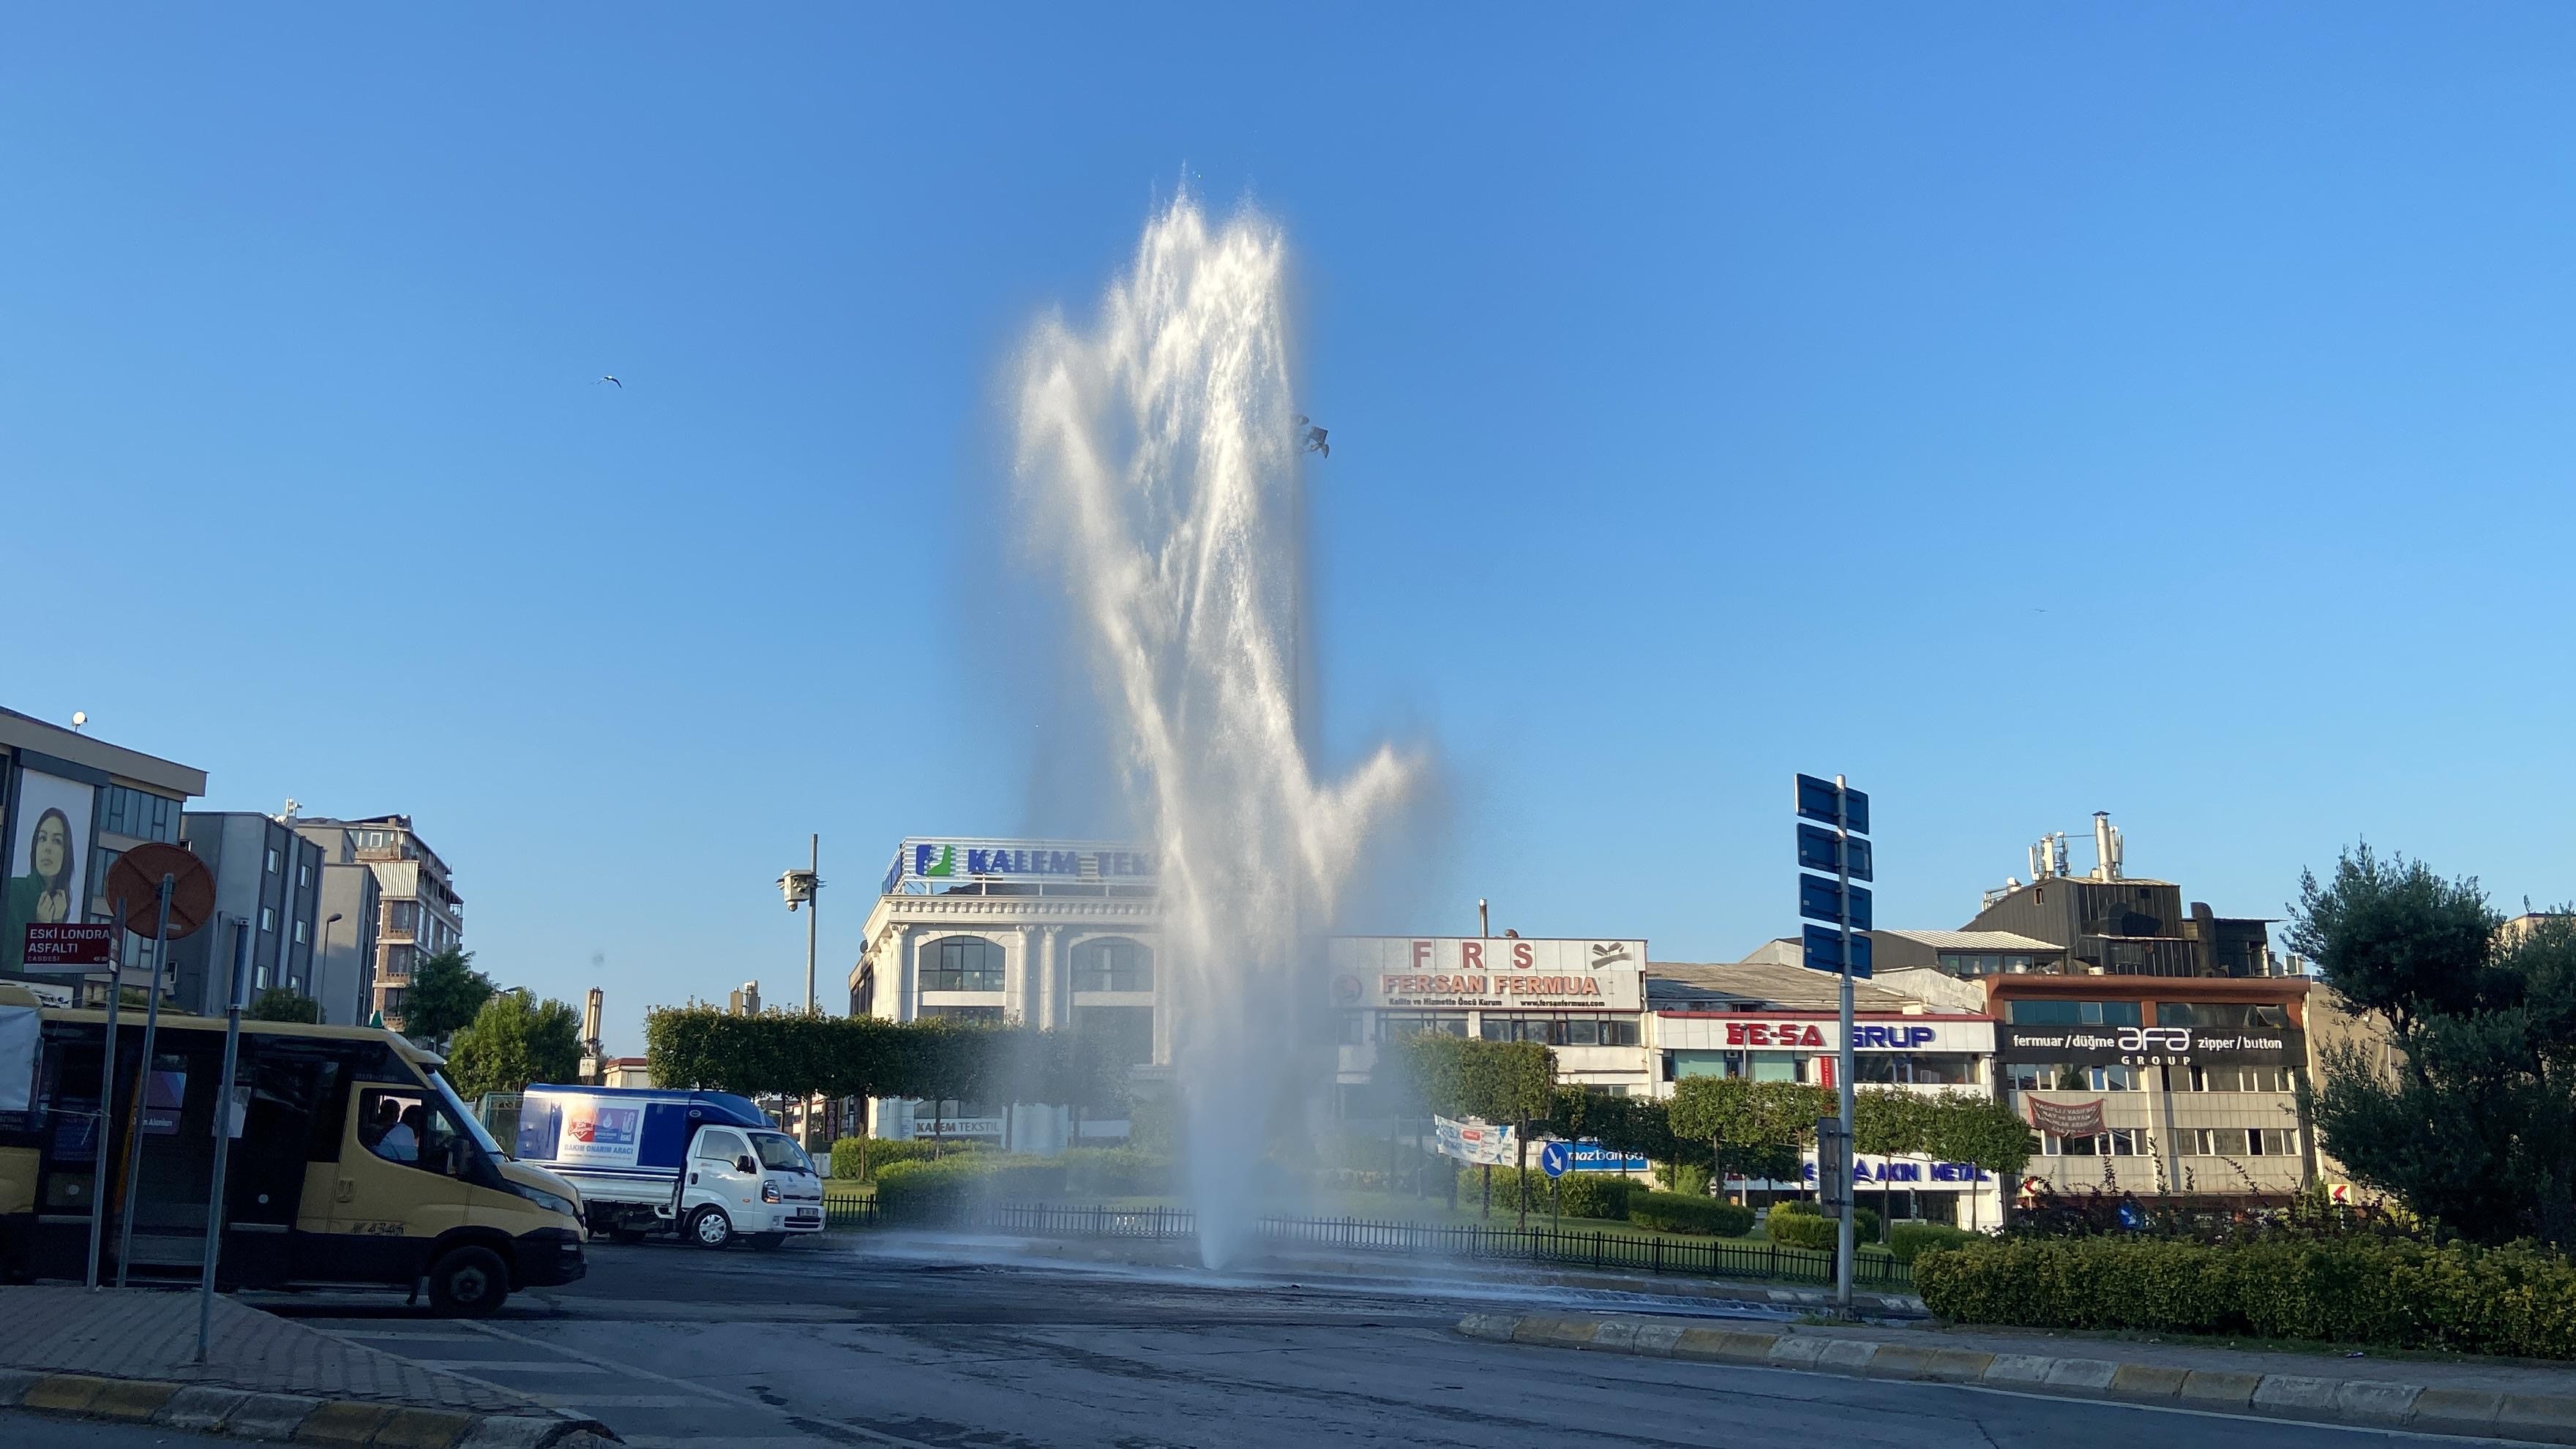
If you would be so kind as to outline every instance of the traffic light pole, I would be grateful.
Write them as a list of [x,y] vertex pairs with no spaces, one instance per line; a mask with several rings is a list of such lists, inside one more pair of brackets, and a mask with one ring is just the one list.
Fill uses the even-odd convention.
[[[1839,1014],[1840,1032],[1837,1066],[1838,1106],[1846,1157],[1846,1174],[1853,1136],[1855,1108],[1854,1069],[1854,1002],[1848,790],[1845,778],[1837,774],[1836,828],[1841,848],[1837,851],[1840,909],[1838,924],[1842,956],[1839,974]],[[1846,1202],[1837,1222],[1835,1302],[1839,1317],[1852,1317],[1856,1211],[1848,1180],[1839,1185]]]

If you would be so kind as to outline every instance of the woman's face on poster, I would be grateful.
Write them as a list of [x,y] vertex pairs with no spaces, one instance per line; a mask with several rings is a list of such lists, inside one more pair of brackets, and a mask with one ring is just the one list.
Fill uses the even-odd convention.
[[49,814],[38,822],[32,840],[31,863],[36,874],[49,880],[60,876],[65,872],[70,846],[66,825],[60,816]]

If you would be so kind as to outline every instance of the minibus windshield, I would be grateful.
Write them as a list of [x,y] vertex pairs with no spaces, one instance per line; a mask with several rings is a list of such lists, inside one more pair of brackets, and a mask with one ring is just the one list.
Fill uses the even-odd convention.
[[473,1111],[466,1106],[441,1071],[431,1069],[428,1076],[446,1104],[480,1147],[496,1161],[508,1156]]
[[795,1171],[814,1176],[814,1170],[808,1157],[793,1139],[782,1134],[770,1133],[753,1133],[752,1137],[762,1163],[768,1169]]

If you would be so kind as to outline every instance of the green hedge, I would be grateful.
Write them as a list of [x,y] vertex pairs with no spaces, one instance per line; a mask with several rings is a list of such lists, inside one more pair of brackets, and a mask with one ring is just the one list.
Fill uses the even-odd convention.
[[2576,1266],[2559,1254],[2526,1245],[2487,1249],[2369,1240],[2202,1245],[2193,1243],[2071,1239],[1986,1243],[1926,1254],[1914,1266],[1914,1281],[1931,1312],[1952,1321],[2037,1327],[2219,1333],[2567,1359],[2576,1357]]
[[1160,1196],[1173,1191],[1171,1164],[1162,1156],[1130,1147],[1068,1149],[1053,1160],[1065,1165],[1067,1193],[1086,1198]]
[[[1836,1249],[1838,1232],[1836,1220],[1823,1217],[1814,1204],[1801,1200],[1787,1200],[1772,1206],[1766,1228],[1768,1238],[1783,1245],[1830,1251]],[[1856,1242],[1865,1244],[1875,1242],[1880,1230],[1879,1214],[1867,1208],[1854,1208]]]
[[[932,1158],[934,1146],[942,1159],[971,1151],[990,1151],[986,1144],[972,1140],[952,1140],[939,1144],[929,1139],[864,1139],[844,1136],[832,1144],[830,1155],[830,1175],[837,1179],[863,1180],[892,1163]],[[863,1172],[861,1166],[863,1144],[867,1170]]]
[[1987,1235],[1942,1224],[1923,1222],[1900,1222],[1889,1231],[1889,1250],[1899,1261],[1911,1263],[1926,1249],[1956,1247],[1988,1240]]
[[1639,1226],[1663,1231],[1733,1237],[1743,1236],[1754,1226],[1753,1210],[1712,1198],[1675,1193],[1642,1191],[1629,1194],[1627,1218]]
[[933,1159],[917,1158],[888,1165],[875,1173],[879,1210],[892,1215],[925,1215],[954,1210],[981,1198],[1064,1200],[1068,1169],[1063,1159],[976,1152]]

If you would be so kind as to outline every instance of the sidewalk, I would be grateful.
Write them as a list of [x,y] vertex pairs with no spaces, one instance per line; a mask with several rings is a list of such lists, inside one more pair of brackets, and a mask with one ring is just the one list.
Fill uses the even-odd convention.
[[193,1363],[199,1301],[193,1292],[134,1289],[93,1292],[76,1286],[0,1287],[0,1405],[152,1422],[174,1428],[251,1438],[450,1449],[553,1444],[596,1425],[563,1416],[522,1394],[421,1368],[405,1359],[350,1343],[220,1297],[214,1300],[208,1362]]
[[2152,1342],[2017,1330],[1943,1328],[1928,1322],[1735,1328],[1687,1318],[1587,1313],[1466,1316],[1457,1327],[1466,1336],[1530,1345],[1760,1367],[1968,1385],[2001,1390],[2444,1434],[2576,1444],[2576,1366],[2471,1357],[2366,1357]]

